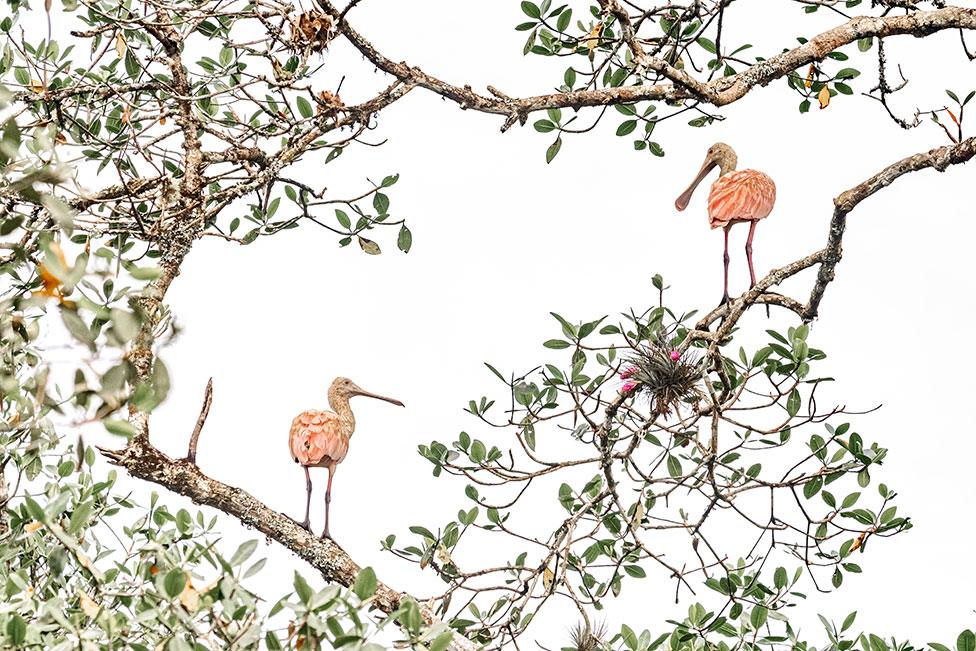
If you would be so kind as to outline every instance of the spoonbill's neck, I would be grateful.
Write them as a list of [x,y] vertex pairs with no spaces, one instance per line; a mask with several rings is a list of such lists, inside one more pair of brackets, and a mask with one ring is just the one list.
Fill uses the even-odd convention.
[[328,399],[330,407],[338,416],[344,432],[347,436],[351,436],[355,428],[355,418],[349,403],[349,396],[338,394],[330,392]]
[[723,157],[718,161],[719,169],[719,176],[723,176],[732,172],[736,171],[736,160]]

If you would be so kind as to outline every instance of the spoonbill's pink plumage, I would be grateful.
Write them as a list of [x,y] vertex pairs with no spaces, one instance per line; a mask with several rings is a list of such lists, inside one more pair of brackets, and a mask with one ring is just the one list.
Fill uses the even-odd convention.
[[312,487],[309,467],[322,467],[328,470],[328,481],[325,499],[325,524],[322,536],[329,537],[329,514],[332,482],[336,467],[347,456],[350,441],[355,429],[355,419],[348,400],[355,396],[366,396],[403,406],[400,401],[365,391],[347,378],[339,377],[334,380],[328,391],[328,401],[332,411],[312,410],[303,411],[293,420],[289,435],[289,447],[292,458],[304,467],[307,493],[305,517],[302,524],[306,529],[310,528],[309,518]]
[[765,173],[750,169],[736,171],[737,157],[732,148],[723,143],[717,143],[708,150],[705,161],[696,177],[685,191],[675,200],[675,208],[680,211],[685,209],[697,187],[714,167],[719,167],[719,178],[712,184],[708,200],[708,215],[711,228],[723,228],[725,233],[724,266],[724,287],[722,304],[728,302],[728,269],[729,265],[728,242],[729,231],[734,224],[748,222],[750,229],[745,249],[750,273],[751,287],[755,285],[756,280],[752,257],[752,243],[757,222],[769,216],[775,204],[776,190],[773,180]]

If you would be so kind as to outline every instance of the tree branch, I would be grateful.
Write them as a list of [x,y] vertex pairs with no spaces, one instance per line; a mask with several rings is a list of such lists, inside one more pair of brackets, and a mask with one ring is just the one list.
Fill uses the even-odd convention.
[[[581,90],[520,98],[484,96],[467,85],[462,87],[445,82],[403,62],[397,63],[383,54],[349,24],[330,0],[317,0],[320,8],[336,20],[337,27],[357,50],[381,70],[405,82],[417,85],[456,102],[461,108],[507,116],[502,132],[518,121],[524,123],[529,113],[552,108],[598,106],[653,100],[695,99],[717,106],[728,105],[740,99],[757,86],[765,86],[797,69],[826,57],[830,52],[863,38],[874,37],[882,38],[906,34],[921,37],[947,29],[976,29],[976,9],[950,7],[895,16],[854,18],[843,24],[819,34],[800,46],[764,60],[734,75],[702,82],[658,59],[644,55],[642,61],[645,67],[671,79],[673,83],[626,86],[593,90]],[[601,5],[616,16],[626,32],[626,26],[619,16],[626,14],[614,0],[601,0]],[[635,55],[643,52],[631,30],[630,42],[638,46]]]
[[[835,269],[842,256],[842,240],[846,226],[846,218],[860,203],[906,174],[930,168],[942,172],[952,165],[964,163],[976,157],[976,136],[956,144],[937,148],[910,156],[893,163],[856,186],[838,195],[834,200],[834,210],[825,247],[778,269],[774,269],[756,283],[754,287],[729,303],[715,308],[699,321],[689,336],[690,340],[703,339],[719,341],[725,337],[748,307],[756,303],[778,304],[797,313],[806,323],[817,317],[819,306],[828,285],[835,278]],[[792,276],[816,264],[820,265],[816,281],[805,304],[778,294],[765,294],[766,290],[777,285]],[[724,320],[716,333],[708,332],[709,325],[720,319]]]
[[[147,436],[135,436],[124,449],[117,451],[99,449],[111,462],[126,469],[132,476],[164,487],[175,493],[186,496],[198,504],[215,508],[275,540],[320,572],[324,579],[347,587],[352,585],[361,568],[337,543],[330,539],[322,539],[310,533],[289,517],[270,508],[246,491],[210,478],[191,462],[184,459],[172,459],[150,444]],[[373,597],[373,605],[386,615],[398,610],[405,595],[380,582]],[[451,648],[457,651],[473,651],[478,646],[459,633],[455,633]],[[422,617],[427,625],[437,624],[438,620],[429,606],[418,602]]]

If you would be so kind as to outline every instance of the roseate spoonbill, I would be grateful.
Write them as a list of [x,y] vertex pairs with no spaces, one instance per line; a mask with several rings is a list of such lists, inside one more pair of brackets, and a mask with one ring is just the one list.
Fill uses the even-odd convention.
[[348,378],[337,376],[330,386],[327,396],[332,411],[306,410],[298,415],[292,422],[289,437],[289,446],[293,460],[304,467],[307,493],[305,517],[302,526],[310,530],[309,516],[312,487],[309,467],[325,467],[329,472],[325,498],[325,523],[322,538],[329,537],[329,508],[331,500],[331,488],[336,466],[343,461],[348,451],[350,439],[355,429],[355,418],[348,401],[355,396],[365,396],[404,406],[399,400],[375,394],[364,390]]
[[749,222],[750,228],[745,250],[748,263],[752,288],[756,282],[752,256],[752,242],[757,223],[769,215],[775,203],[776,189],[773,180],[765,173],[750,169],[736,171],[737,156],[731,147],[723,143],[716,143],[709,148],[704,163],[696,177],[689,186],[675,201],[675,207],[679,212],[685,209],[697,187],[714,167],[719,167],[719,178],[712,184],[708,199],[708,214],[711,228],[723,228],[725,233],[724,262],[724,289],[721,304],[729,302],[728,285],[729,256],[728,249],[729,230],[736,223]]

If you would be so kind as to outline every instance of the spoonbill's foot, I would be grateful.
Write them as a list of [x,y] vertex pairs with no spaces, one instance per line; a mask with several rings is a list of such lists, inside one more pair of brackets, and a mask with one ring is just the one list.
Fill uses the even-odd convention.
[[309,519],[307,517],[304,521],[300,522],[296,519],[290,516],[286,516],[294,522],[299,526],[308,531],[311,532]]
[[719,308],[720,307],[729,303],[730,299],[729,294],[725,293],[722,298],[719,304]]
[[321,535],[321,539],[327,539],[331,540],[332,538],[329,531],[328,527],[326,527],[323,531]]

